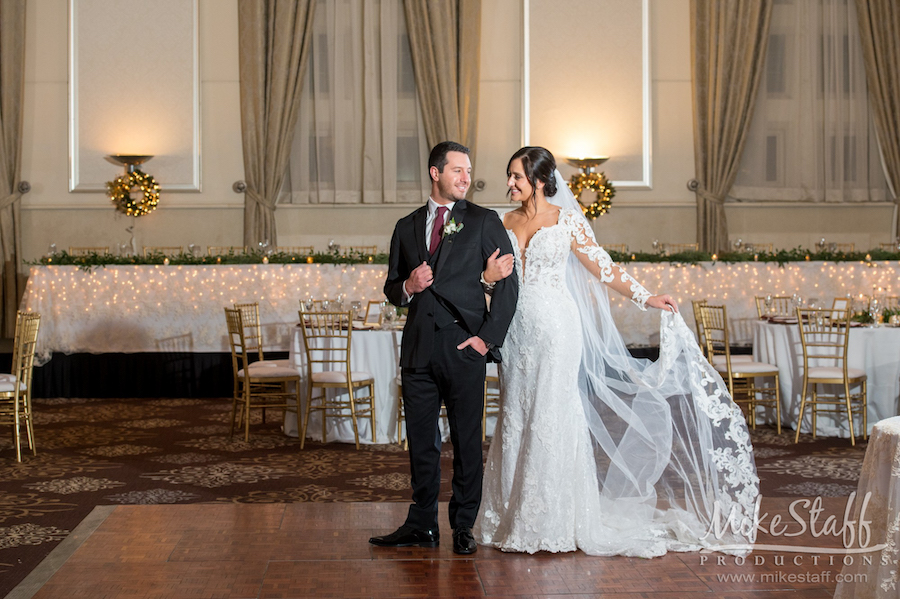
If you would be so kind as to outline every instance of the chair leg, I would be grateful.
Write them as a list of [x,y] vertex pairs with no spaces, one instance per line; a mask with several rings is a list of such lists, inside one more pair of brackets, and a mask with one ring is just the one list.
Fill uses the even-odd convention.
[[845,407],[847,411],[849,430],[851,442],[851,446],[855,446],[855,431],[853,413],[849,388],[849,383],[845,380],[844,384],[845,392]]
[[795,434],[795,443],[799,443],[799,437],[802,425],[805,409],[808,386],[807,378],[804,375],[802,390],[802,394]]
[[245,442],[249,443],[250,412],[250,391],[249,387],[245,388],[244,401],[244,416],[245,438]]
[[313,388],[311,382],[308,384],[307,395],[307,399],[304,417],[302,421],[302,429],[298,418],[298,428],[300,439],[300,448],[303,449],[304,447],[307,429],[309,423],[312,399],[312,392]]
[[781,407],[780,394],[780,383],[778,375],[776,373],[774,382],[775,388],[775,406],[777,429],[777,434],[780,435],[781,433],[781,418],[780,411]]
[[862,433],[863,439],[868,439],[867,428],[867,381],[863,379],[862,384],[862,406],[861,410],[862,414]]
[[370,423],[372,434],[372,444],[376,443],[376,421],[375,400],[375,396],[374,383],[369,383],[371,384],[367,385],[369,397],[370,397],[369,403],[370,409]]
[[348,383],[347,390],[349,394],[349,402],[351,414],[352,427],[354,433],[356,449],[359,450],[359,437],[357,417],[355,406],[354,390],[352,384]]

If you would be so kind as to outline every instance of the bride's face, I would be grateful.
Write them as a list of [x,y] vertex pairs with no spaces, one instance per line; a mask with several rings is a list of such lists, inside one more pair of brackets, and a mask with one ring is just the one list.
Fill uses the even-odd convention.
[[[510,191],[510,200],[517,202],[524,202],[530,200],[535,193],[535,189],[531,184],[525,174],[521,158],[517,158],[510,164],[508,180],[507,184]],[[539,181],[538,186],[538,192],[542,189],[543,185]]]

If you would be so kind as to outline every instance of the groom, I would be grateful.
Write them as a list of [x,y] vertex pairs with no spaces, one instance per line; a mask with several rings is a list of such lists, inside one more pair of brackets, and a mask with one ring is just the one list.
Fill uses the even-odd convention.
[[486,304],[483,272],[488,259],[513,252],[510,242],[497,213],[464,200],[470,183],[471,167],[468,147],[447,140],[434,147],[428,159],[432,190],[427,204],[397,222],[391,242],[389,269],[383,292],[394,305],[410,307],[403,334],[400,361],[414,503],[410,506],[406,522],[394,533],[370,538],[370,543],[380,546],[402,547],[407,546],[435,547],[440,543],[437,517],[440,486],[441,437],[438,425],[441,402],[445,403],[454,451],[452,489],[449,511],[454,553],[470,554],[478,550],[471,531],[480,505],[483,468],[481,437],[486,358],[499,361],[498,347],[502,344],[514,312],[518,293],[517,277],[508,277],[495,283],[489,311]]

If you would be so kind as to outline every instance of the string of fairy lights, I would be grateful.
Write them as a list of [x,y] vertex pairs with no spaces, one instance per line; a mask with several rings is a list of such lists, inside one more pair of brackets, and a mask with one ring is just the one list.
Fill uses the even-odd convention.
[[[40,342],[50,351],[78,352],[133,351],[157,351],[158,339],[191,331],[194,351],[226,351],[222,307],[241,302],[258,301],[269,322],[285,324],[285,330],[296,323],[300,300],[312,297],[323,299],[342,293],[348,301],[382,300],[386,265],[373,264],[253,264],[231,265],[157,265],[102,266],[88,270],[73,266],[32,266],[22,306],[25,310],[43,313]],[[731,322],[749,321],[756,318],[754,295],[800,295],[806,304],[830,305],[833,297],[857,297],[873,294],[900,295],[900,263],[894,261],[850,262],[744,263],[703,262],[695,264],[629,262],[623,266],[650,291],[673,294],[686,321],[693,327],[690,300],[704,298],[727,305]],[[628,299],[613,293],[609,296],[615,317],[626,343],[651,346],[660,322],[635,308]]]

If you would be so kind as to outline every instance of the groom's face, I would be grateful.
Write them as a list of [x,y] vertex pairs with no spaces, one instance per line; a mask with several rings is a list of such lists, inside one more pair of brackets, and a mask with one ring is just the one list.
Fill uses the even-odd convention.
[[441,172],[435,167],[431,167],[431,175],[433,183],[432,190],[432,198],[437,202],[442,204],[465,199],[471,181],[470,177],[472,168],[469,156],[463,152],[449,151],[447,155],[447,163]]

